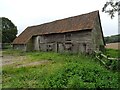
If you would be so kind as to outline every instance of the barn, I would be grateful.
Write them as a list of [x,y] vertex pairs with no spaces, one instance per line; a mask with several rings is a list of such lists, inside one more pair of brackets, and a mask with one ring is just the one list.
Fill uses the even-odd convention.
[[91,53],[95,50],[100,50],[104,48],[105,43],[104,41],[100,18],[99,11],[95,11],[84,14],[67,18],[46,23],[39,25],[27,27],[13,42],[13,48],[16,49],[26,51],[34,51],[32,50],[41,51],[49,51],[58,52],[62,52],[85,53]]

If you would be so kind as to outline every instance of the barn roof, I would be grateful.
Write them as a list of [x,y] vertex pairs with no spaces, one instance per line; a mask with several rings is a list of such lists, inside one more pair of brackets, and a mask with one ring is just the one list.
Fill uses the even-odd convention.
[[33,37],[31,36],[40,35],[48,34],[57,33],[71,32],[73,31],[86,30],[94,28],[94,22],[96,17],[99,13],[99,11],[93,11],[95,12],[91,12],[89,13],[76,16],[63,19],[54,21],[52,22],[46,23],[39,25],[27,27],[13,42],[13,44],[25,44]]

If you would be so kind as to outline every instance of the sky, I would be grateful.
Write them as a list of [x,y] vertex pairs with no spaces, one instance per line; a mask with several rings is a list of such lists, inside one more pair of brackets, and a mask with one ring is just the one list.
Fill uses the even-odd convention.
[[103,32],[104,36],[109,36],[113,35],[118,34],[118,16],[116,13],[115,16],[112,20],[109,15],[103,12],[102,13],[102,8],[107,0],[0,0],[0,17],[5,17],[11,20],[17,27],[18,31],[18,35],[21,33],[29,26],[39,25],[45,23],[69,17],[91,12],[94,11],[99,10],[100,14],[100,16],[102,27]]

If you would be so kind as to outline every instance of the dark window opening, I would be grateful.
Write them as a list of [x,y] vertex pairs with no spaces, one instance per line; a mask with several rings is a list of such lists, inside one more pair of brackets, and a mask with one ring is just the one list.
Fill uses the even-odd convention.
[[66,33],[65,36],[65,40],[67,41],[71,41],[71,36],[73,36],[69,33]]
[[83,43],[84,52],[86,52],[86,45],[87,47],[86,43]]
[[100,51],[104,51],[105,50],[104,45],[100,45],[99,48]]
[[72,47],[70,47],[66,50],[71,51],[72,51]]
[[86,49],[86,43],[83,43],[83,45]]
[[64,46],[64,49],[68,51],[72,51],[72,46],[74,46],[70,43],[66,43]]
[[47,51],[53,51],[53,49],[52,45],[47,45]]

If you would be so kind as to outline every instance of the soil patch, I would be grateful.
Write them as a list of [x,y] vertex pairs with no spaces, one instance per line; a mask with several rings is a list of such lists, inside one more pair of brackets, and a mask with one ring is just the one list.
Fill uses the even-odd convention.
[[22,67],[30,66],[34,66],[38,65],[45,64],[49,62],[48,60],[43,60],[41,61],[31,62],[26,64],[18,65],[17,64],[17,68]]
[[24,56],[14,56],[6,55],[2,57],[2,65],[7,65],[19,62],[26,59],[26,57]]
[[119,47],[120,43],[108,43],[110,44],[106,44],[105,48],[106,46],[106,48],[115,49],[119,49]]

